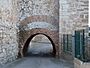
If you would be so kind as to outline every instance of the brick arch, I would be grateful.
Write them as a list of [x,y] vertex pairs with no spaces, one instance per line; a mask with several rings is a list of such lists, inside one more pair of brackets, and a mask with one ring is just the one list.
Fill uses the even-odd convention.
[[20,45],[19,48],[20,46],[20,54],[22,57],[25,56],[26,52],[27,54],[27,49],[29,45],[29,44],[33,37],[39,34],[42,34],[46,36],[51,42],[53,46],[53,52],[56,57],[60,56],[59,55],[59,46],[58,41],[59,43],[59,39],[58,35],[59,37],[58,31],[53,31],[43,28],[36,28],[26,31],[20,31],[20,36],[18,37],[20,37],[19,41]]
[[28,45],[29,43],[35,35],[40,34],[42,34],[46,36],[47,38],[48,36],[48,38],[51,42],[53,46],[54,52],[52,52],[56,55],[55,56],[59,57],[59,29],[57,28],[55,31],[53,27],[51,31],[49,28],[36,27],[31,29],[27,28],[27,31],[25,28],[29,25],[26,25],[34,22],[39,23],[37,22],[42,22],[42,25],[44,21],[45,22],[51,24],[56,27],[60,27],[59,26],[58,19],[57,20],[54,16],[40,15],[33,15],[35,16],[31,16],[26,18],[20,22],[19,29],[20,30],[19,35],[19,49],[20,47],[19,51],[20,49],[19,53],[21,56],[25,56],[25,54],[27,51]]
[[56,53],[56,50],[53,40],[47,35],[43,33],[37,33],[32,35],[27,39],[27,40],[22,50],[23,57],[24,56],[28,55],[27,54],[27,52],[29,45],[29,44],[34,37],[38,35],[43,35],[47,37],[50,41],[52,45],[53,49],[53,52],[52,53],[54,57]]

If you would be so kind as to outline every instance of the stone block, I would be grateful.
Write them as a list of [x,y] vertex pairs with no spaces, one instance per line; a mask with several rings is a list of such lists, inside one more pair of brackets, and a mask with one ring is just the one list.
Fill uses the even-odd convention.
[[90,62],[85,62],[78,60],[80,59],[75,58],[74,61],[74,68],[90,68]]

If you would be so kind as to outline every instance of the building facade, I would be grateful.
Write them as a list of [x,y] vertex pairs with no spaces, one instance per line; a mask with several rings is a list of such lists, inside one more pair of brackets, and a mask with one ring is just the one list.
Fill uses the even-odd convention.
[[64,34],[73,34],[75,30],[81,29],[85,29],[88,25],[88,0],[0,0],[0,64],[8,63],[9,62],[14,61],[18,56],[19,55],[23,56],[24,51],[26,51],[26,49],[24,49],[25,42],[27,41],[29,37],[35,35],[39,34],[43,34],[47,36],[51,39],[53,45],[54,44],[55,44],[54,49],[56,50],[55,55],[61,56],[63,53],[62,36]]

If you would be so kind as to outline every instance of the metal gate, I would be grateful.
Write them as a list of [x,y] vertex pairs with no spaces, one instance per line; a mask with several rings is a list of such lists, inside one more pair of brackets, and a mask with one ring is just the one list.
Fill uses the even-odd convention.
[[63,34],[63,51],[66,53],[72,54],[72,35],[70,34]]
[[85,42],[84,34],[84,30],[77,30],[79,31],[75,31],[75,57],[81,60],[84,60],[85,57],[84,53],[85,49],[84,45],[85,46],[84,40]]

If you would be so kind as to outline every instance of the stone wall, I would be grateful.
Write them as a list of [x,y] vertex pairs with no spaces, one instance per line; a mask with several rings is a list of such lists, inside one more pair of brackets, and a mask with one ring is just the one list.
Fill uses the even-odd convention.
[[[69,61],[73,60],[74,57],[72,57],[74,56],[68,53],[67,54],[64,52],[63,51],[63,34],[72,34],[73,35],[75,30],[83,29],[87,28],[88,24],[88,1],[90,0],[59,0],[60,9],[59,10],[59,35],[60,43],[62,47],[62,54],[63,58],[68,60],[69,58]],[[71,57],[73,58],[70,58]]]
[[30,17],[31,22],[28,24],[28,27],[27,25],[25,29],[27,30],[35,28],[48,28],[50,30],[59,30],[58,27],[59,22],[58,24],[58,18],[59,14],[58,16],[59,10],[58,12],[59,8],[58,10],[58,3],[59,5],[58,0],[19,0],[17,1],[18,11],[18,16],[19,14],[18,19],[19,17],[19,22],[25,19],[25,18]]
[[[23,26],[24,25],[26,24],[24,20],[27,19],[27,21],[28,25],[25,28],[26,30],[34,28],[42,28],[42,26],[44,26],[43,28],[47,28],[52,31],[52,30],[55,31],[59,31],[60,44],[62,39],[61,35],[64,34],[69,34],[73,33],[74,30],[80,29],[87,26],[88,24],[88,0],[0,0],[0,64],[6,63],[6,62],[14,60],[17,58],[18,53],[19,49],[18,51],[17,32],[20,31],[17,29],[21,28],[19,26],[21,22]],[[60,6],[60,10],[59,8]],[[39,24],[41,25],[38,25]]]
[[58,4],[59,6],[58,0],[36,0],[38,1],[34,0],[18,0],[17,3],[18,18],[18,22],[20,23],[22,21],[26,18],[28,18],[26,17],[30,18],[31,21],[28,23],[33,23],[28,25],[30,25],[29,28],[32,29],[33,27],[36,28],[43,28],[41,27],[47,28],[54,29],[54,28],[58,30],[60,29],[58,29],[59,25],[58,27],[59,21],[59,10],[58,12],[59,8]]
[[17,58],[18,50],[17,35],[16,20],[17,22],[16,17],[16,16],[14,12],[16,12],[14,10],[16,9],[13,7],[14,3],[12,0],[0,0],[0,64],[2,64],[7,63],[16,59]]
[[65,0],[60,0],[60,12],[59,10],[60,14],[59,17],[60,15],[60,28],[61,26],[60,31],[62,34],[69,34],[73,33],[74,30],[83,29],[81,28],[86,28],[88,24],[88,1],[90,0],[67,0],[69,1]]
[[57,20],[58,18],[58,0],[18,0],[17,3],[19,15],[20,22],[21,21],[27,17],[33,16],[36,15],[41,15],[54,16]]
[[34,28],[47,28],[51,30],[56,30],[56,31],[60,30],[58,28],[59,20],[58,13],[59,15],[58,6],[59,5],[58,0],[13,0],[15,1],[11,0],[0,0],[0,62],[1,64],[6,63],[9,61],[11,61],[15,59],[16,59],[19,50],[18,49],[18,38],[17,33],[19,30],[17,29],[21,28],[19,26],[21,21],[28,17],[31,17],[31,21],[33,22],[29,22],[34,24],[28,24],[28,27],[27,25],[26,30]]

